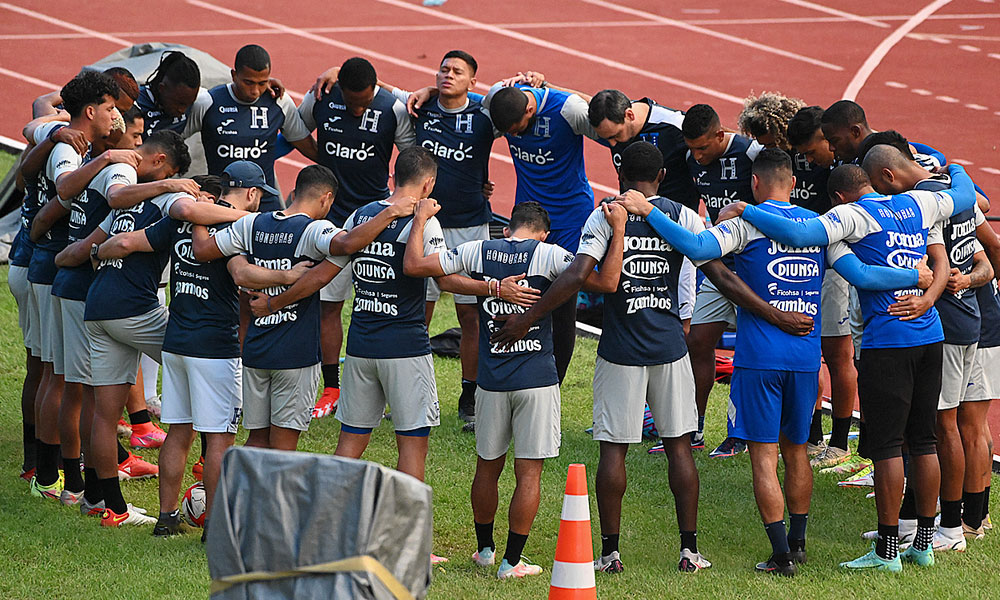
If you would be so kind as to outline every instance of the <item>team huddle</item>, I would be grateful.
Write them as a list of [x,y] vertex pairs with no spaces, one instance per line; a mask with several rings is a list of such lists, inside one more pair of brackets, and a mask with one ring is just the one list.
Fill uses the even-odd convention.
[[[593,437],[601,444],[596,483],[602,545],[595,571],[622,572],[619,540],[628,447],[641,441],[648,413],[667,457],[680,537],[678,568],[691,573],[711,566],[697,544],[698,474],[692,451],[705,448],[704,417],[716,373],[715,349],[726,330],[737,330],[726,438],[709,455],[722,459],[749,452],[755,497],[772,551],[756,570],[790,577],[804,563],[814,467],[852,475],[844,484],[874,486],[878,520],[870,553],[841,565],[844,569],[901,571],[903,562],[931,567],[935,551],[963,550],[987,531],[992,448],[986,413],[1000,391],[1000,240],[984,218],[990,203],[961,166],[894,131],[874,131],[860,105],[844,99],[825,109],[773,93],[747,98],[736,133],[705,103],[679,111],[611,89],[590,96],[550,84],[539,72],[519,73],[475,94],[477,61],[460,49],[443,56],[434,84],[411,93],[379,80],[371,63],[357,56],[324,73],[297,108],[271,73],[271,58],[261,46],[247,45],[237,52],[230,83],[205,90],[197,63],[180,51],[166,52],[145,85],[124,68],[81,72],[56,93],[36,99],[18,172],[26,193],[8,275],[28,353],[22,397],[25,477],[32,495],[72,505],[104,526],[152,525],[155,537],[184,531],[178,503],[188,454],[200,434],[202,456],[196,464],[209,518],[224,454],[243,422],[249,446],[293,451],[312,419],[334,414],[341,425],[335,455],[362,458],[374,429],[387,417],[396,433],[398,470],[424,480],[429,435],[441,417],[428,326],[441,291],[453,292],[461,331],[459,416],[475,434],[478,459],[471,492],[477,565],[497,566],[499,579],[537,575],[543,570],[521,558],[540,501],[542,464],[560,450],[560,387],[573,354],[578,292],[603,294],[603,324],[593,376]],[[501,239],[490,239],[490,151],[497,137],[507,139],[517,178],[514,207]],[[584,137],[609,147],[622,192],[595,205],[583,160]],[[516,483],[502,557],[493,536],[499,482],[512,442]],[[159,476],[159,515],[127,502],[119,480]],[[315,163],[300,170],[286,199],[276,189],[274,161],[294,149]],[[141,381],[162,364],[162,432],[150,423]],[[132,423],[132,444],[161,448],[157,466],[138,459],[116,441],[124,412]],[[828,442],[823,435],[819,370],[824,359],[829,371],[834,426]],[[208,172],[183,179],[191,164],[189,137],[203,144]],[[860,398],[861,420],[857,454],[848,445],[855,398]],[[342,311],[354,291],[342,370]]]

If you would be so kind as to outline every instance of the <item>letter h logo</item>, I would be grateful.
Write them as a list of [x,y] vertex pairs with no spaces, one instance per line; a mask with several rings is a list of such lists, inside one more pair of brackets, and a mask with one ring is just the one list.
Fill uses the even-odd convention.
[[257,106],[250,106],[251,114],[251,121],[250,128],[255,129],[268,129],[268,124],[267,113],[268,109],[267,107]]
[[546,116],[544,117],[539,117],[536,121],[534,129],[534,135],[540,137],[550,137],[550,117]]
[[473,114],[460,114],[456,115],[455,130],[458,133],[473,134]]
[[378,127],[378,122],[382,111],[378,110],[366,109],[358,129],[370,131],[372,133],[377,133]]
[[736,180],[737,176],[736,157],[731,157],[729,158],[720,158],[721,172],[721,180]]

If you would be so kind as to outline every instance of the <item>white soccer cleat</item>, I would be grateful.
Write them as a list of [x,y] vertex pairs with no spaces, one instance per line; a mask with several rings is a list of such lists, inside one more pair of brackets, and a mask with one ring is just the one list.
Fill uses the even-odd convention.
[[967,547],[967,542],[961,527],[947,528],[939,527],[935,533],[932,543],[932,547],[935,552],[944,551],[949,551],[964,552]]

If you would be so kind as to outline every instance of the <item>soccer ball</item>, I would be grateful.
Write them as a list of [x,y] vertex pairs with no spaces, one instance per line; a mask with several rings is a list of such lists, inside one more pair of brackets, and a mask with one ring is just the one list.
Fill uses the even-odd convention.
[[186,490],[181,503],[181,510],[182,516],[185,522],[194,527],[203,527],[205,522],[206,500],[206,493],[202,482],[197,482]]

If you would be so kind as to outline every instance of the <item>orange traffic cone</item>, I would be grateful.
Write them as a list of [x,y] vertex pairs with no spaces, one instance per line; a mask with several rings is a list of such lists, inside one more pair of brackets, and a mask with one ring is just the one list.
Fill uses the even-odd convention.
[[597,598],[593,565],[593,553],[590,522],[589,501],[585,465],[572,463],[569,467],[554,564],[549,595],[549,600],[593,600]]

